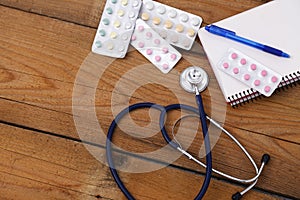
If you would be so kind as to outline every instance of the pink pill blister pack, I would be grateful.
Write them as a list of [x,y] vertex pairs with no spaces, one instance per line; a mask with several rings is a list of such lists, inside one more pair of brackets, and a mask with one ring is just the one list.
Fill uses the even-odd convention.
[[176,64],[180,59],[182,55],[173,47],[166,41],[157,33],[142,20],[137,18],[135,29],[133,34],[131,38],[131,45],[135,48],[149,60],[153,64],[160,70],[165,74],[169,72]]
[[92,51],[95,53],[112,57],[120,58],[124,58],[127,52],[129,45],[131,36],[134,30],[135,22],[139,14],[140,9],[142,4],[141,0],[107,0],[102,15],[97,31],[92,47]]
[[234,49],[230,49],[223,58],[222,58],[218,64],[218,68],[232,77],[240,81],[250,87],[256,90],[262,94],[266,96],[270,96],[278,86],[282,78],[282,76],[276,72],[267,67],[246,55]]
[[177,9],[173,7],[169,6],[150,0],[143,0],[143,5],[140,14],[140,18],[144,21],[157,32],[161,35],[160,36],[173,45],[182,48],[186,50],[190,50],[192,46],[196,36],[196,34],[199,29],[202,22],[202,18],[193,14]]

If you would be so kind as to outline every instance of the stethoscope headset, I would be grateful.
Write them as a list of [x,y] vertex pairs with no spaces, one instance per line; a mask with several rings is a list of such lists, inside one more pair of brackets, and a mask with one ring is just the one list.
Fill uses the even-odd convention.
[[[127,189],[121,180],[116,169],[115,168],[112,155],[112,149],[111,145],[114,132],[117,125],[124,116],[135,110],[147,108],[155,109],[161,111],[159,123],[162,135],[166,142],[174,148],[201,166],[206,168],[205,178],[202,186],[199,192],[195,198],[195,200],[199,200],[203,198],[208,188],[210,181],[213,172],[229,179],[242,183],[246,183],[250,184],[247,188],[240,192],[238,192],[232,195],[232,199],[235,200],[241,199],[241,197],[255,186],[265,166],[268,162],[270,158],[269,154],[264,154],[261,160],[261,164],[259,168],[245,148],[241,145],[237,139],[219,124],[214,120],[207,116],[204,110],[202,98],[200,93],[208,86],[209,79],[207,73],[201,68],[196,66],[192,66],[183,71],[180,76],[180,84],[183,89],[191,93],[195,93],[196,102],[199,108],[195,108],[191,106],[182,104],[174,104],[166,106],[162,106],[154,103],[147,102],[134,104],[122,110],[115,118],[110,125],[107,136],[106,145],[106,149],[107,161],[112,175],[116,183],[123,193],[129,200],[133,200],[135,199]],[[207,124],[207,120],[220,129],[236,143],[245,154],[252,164],[255,170],[256,174],[252,179],[242,179],[234,177],[212,168],[212,159],[210,143]],[[170,111],[179,109],[184,110],[194,113],[194,116],[198,116],[201,122],[202,132],[205,147],[206,157],[206,164],[203,163],[183,149],[180,144],[176,139],[173,133],[173,141],[170,137],[164,125],[167,113]],[[178,120],[174,126],[177,124]]]

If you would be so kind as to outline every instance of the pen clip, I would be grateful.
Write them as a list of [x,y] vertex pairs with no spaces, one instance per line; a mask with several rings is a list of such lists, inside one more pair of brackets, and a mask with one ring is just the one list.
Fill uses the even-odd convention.
[[232,31],[219,27],[215,25],[209,25],[204,28],[208,31],[208,32],[222,36],[223,36],[227,37],[225,36],[229,34],[232,35],[236,35],[236,33]]

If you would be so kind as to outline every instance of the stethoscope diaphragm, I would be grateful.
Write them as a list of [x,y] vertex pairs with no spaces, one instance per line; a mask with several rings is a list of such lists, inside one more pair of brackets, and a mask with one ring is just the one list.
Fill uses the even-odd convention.
[[208,75],[207,74],[201,67],[195,66],[191,66],[184,70],[180,75],[180,81],[179,81],[182,88],[186,91],[191,93],[195,93],[196,92],[196,88],[194,87],[197,87],[199,93],[205,90],[208,85],[209,81]]

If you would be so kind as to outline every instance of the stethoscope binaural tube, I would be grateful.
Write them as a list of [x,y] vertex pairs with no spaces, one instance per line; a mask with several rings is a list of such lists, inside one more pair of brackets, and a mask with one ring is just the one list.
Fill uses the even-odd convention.
[[[210,121],[212,125],[216,126],[218,128],[223,132],[231,139],[236,143],[246,156],[249,160],[253,166],[256,174],[255,176],[249,179],[242,179],[226,174],[225,173],[218,170],[212,168],[213,172],[231,180],[236,181],[242,183],[252,183],[246,188],[241,192],[237,192],[231,196],[233,200],[237,200],[241,199],[243,195],[253,188],[256,184],[265,166],[269,161],[270,160],[270,156],[268,154],[264,154],[261,159],[261,163],[260,167],[258,167],[251,156],[247,151],[235,137],[229,132],[214,120],[209,117],[206,114],[206,119]],[[194,113],[193,115],[187,115],[177,120],[174,126],[176,126],[177,122],[182,119],[186,117],[199,117],[199,110],[191,106],[182,104],[174,104],[165,107],[166,111],[161,113],[160,120],[160,125],[162,128],[163,124],[163,120],[166,116],[167,112],[168,112],[175,109],[179,109],[188,111]],[[173,140],[169,139],[168,133],[164,130],[166,129],[161,128],[163,135],[165,140],[173,143],[173,147],[177,147],[177,149],[191,160],[195,162],[201,166],[205,168],[208,167],[203,163],[184,150],[182,148],[178,141],[176,140],[175,135]]]

